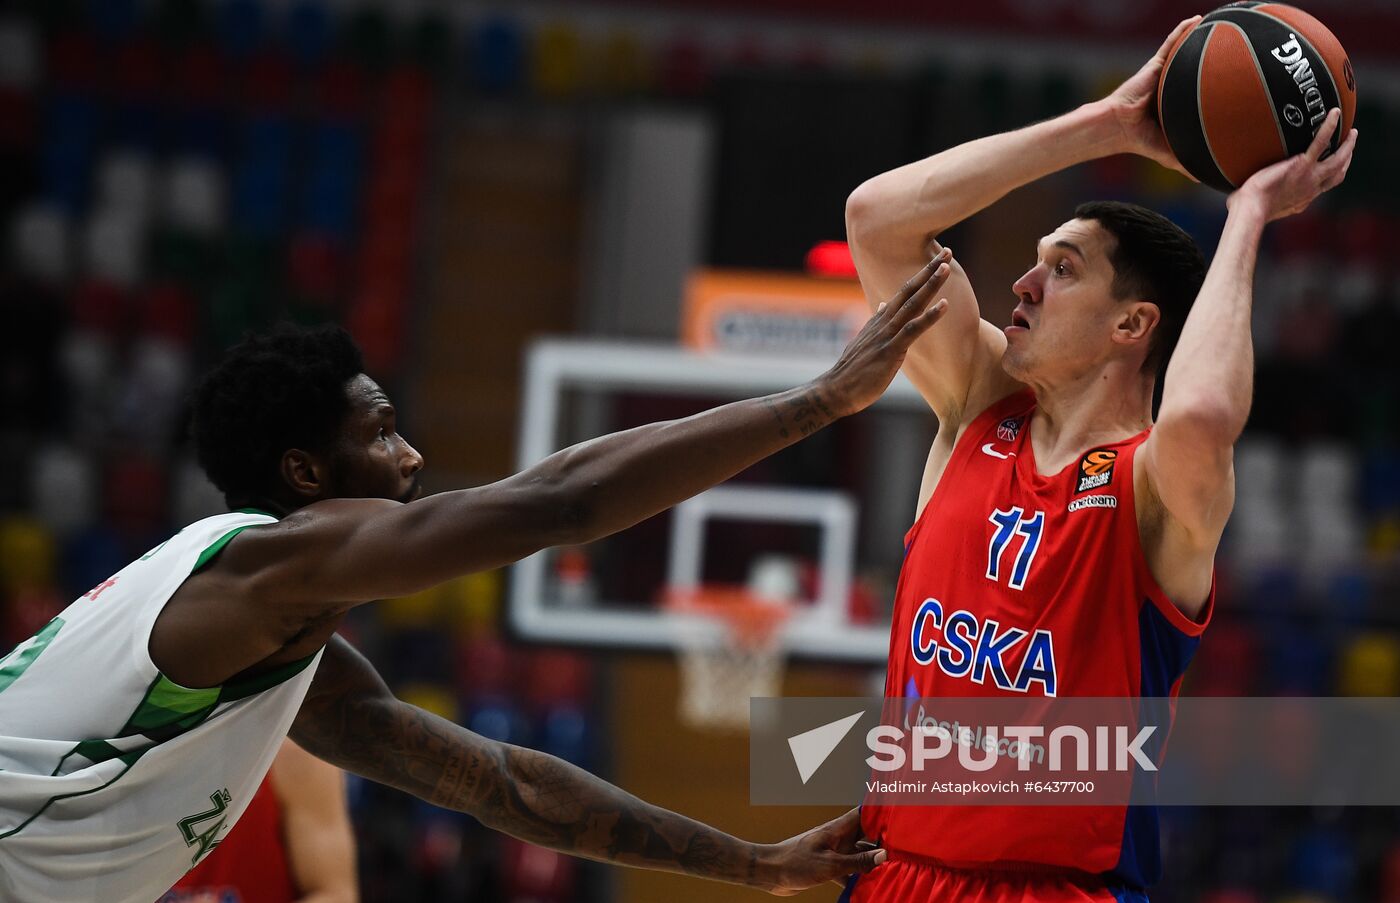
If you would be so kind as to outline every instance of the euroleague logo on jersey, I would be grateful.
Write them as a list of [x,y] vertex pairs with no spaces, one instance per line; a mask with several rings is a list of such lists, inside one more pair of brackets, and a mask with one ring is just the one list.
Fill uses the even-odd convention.
[[1088,453],[1080,460],[1076,494],[1108,486],[1111,482],[1118,452],[1111,449],[1094,449]]
[[1004,442],[1011,442],[1015,440],[1021,428],[1024,421],[1024,417],[1006,418],[998,424],[996,431],[997,439]]

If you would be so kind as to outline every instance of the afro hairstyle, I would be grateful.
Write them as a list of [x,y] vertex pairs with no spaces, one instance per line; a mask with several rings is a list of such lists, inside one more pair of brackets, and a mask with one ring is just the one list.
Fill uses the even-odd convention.
[[285,451],[295,448],[321,453],[334,445],[350,408],[346,384],[365,369],[361,351],[345,330],[332,324],[306,328],[284,323],[263,334],[250,334],[227,352],[218,365],[206,374],[194,392],[190,414],[190,432],[198,462],[214,485],[222,492],[230,508],[250,506],[258,500],[277,496],[281,487],[280,462]]

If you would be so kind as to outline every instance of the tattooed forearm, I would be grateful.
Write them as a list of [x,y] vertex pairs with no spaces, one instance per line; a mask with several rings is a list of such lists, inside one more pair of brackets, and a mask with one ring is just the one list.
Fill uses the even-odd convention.
[[791,398],[777,400],[770,396],[765,399],[765,403],[777,422],[780,437],[787,438],[794,432],[803,437],[809,436],[838,419],[819,390],[815,388],[808,388]]
[[[494,805],[475,813],[483,822],[519,837],[579,855],[634,865],[680,870],[693,875],[738,882],[750,881],[756,872],[757,847],[679,815],[648,804],[572,765],[535,751],[503,746],[505,770],[495,777],[501,783],[490,799]],[[454,801],[442,801],[457,808]]]
[[293,738],[315,755],[363,776],[398,788],[440,806],[470,813],[487,825],[527,841],[585,857],[638,866],[679,871],[698,876],[748,884],[760,884],[760,848],[682,816],[651,805],[564,761],[535,751],[489,741],[443,719],[393,698],[386,691],[372,695],[325,692],[307,700],[293,730]]
[[482,765],[470,757],[446,755],[454,745],[450,733],[460,728],[418,710],[417,717],[405,717],[399,702],[391,697],[360,698],[348,696],[305,703],[291,734],[292,739],[317,756],[343,768],[425,798],[441,784],[468,785]]

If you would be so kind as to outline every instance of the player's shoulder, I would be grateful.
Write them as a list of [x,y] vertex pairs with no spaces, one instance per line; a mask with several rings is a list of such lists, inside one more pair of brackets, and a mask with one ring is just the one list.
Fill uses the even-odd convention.
[[1003,442],[1014,442],[1022,429],[1029,420],[1035,404],[1034,396],[1028,388],[1018,385],[1009,386],[997,397],[977,400],[972,414],[951,423],[941,421],[925,467],[918,508],[922,512],[956,455],[971,453],[958,451],[968,445],[975,446],[995,438]]
[[[1000,379],[990,378],[974,383],[969,393],[968,402],[960,416],[955,435],[955,442],[970,432],[981,434],[1003,426],[1000,421],[1025,419],[1035,407],[1035,396],[1027,386],[1002,373]],[[1006,428],[1014,432],[1019,431],[1019,425],[1014,426],[1007,424]],[[1011,441],[1013,435],[1004,441]]]
[[339,545],[379,514],[404,507],[401,502],[374,498],[344,498],[318,501],[280,517],[267,514],[231,530],[217,562],[218,569],[226,574],[247,576],[257,574],[267,579],[279,574],[301,572],[306,561],[323,555]]
[[268,513],[251,509],[242,509],[208,516],[191,522],[152,548],[135,560],[134,565],[149,565],[156,568],[176,564],[187,554],[198,556],[199,564],[192,569],[197,570],[235,535],[251,526],[275,523],[277,519]]
[[1007,399],[1029,391],[1027,386],[1014,378],[1003,369],[1002,360],[1006,350],[1006,338],[1002,330],[986,320],[981,318],[977,338],[977,352],[971,364],[972,369],[967,387],[967,394],[961,407],[955,414],[959,430],[975,422],[990,409],[1004,403]]

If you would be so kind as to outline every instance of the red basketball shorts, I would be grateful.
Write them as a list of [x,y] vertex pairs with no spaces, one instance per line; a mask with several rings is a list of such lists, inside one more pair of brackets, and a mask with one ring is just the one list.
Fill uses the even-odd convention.
[[1148,903],[1148,897],[1140,890],[1110,887],[1096,880],[1084,880],[1063,875],[1002,870],[978,871],[946,868],[927,863],[897,857],[893,857],[869,873],[851,879],[838,903],[1092,903]]

